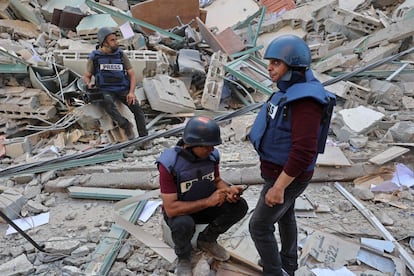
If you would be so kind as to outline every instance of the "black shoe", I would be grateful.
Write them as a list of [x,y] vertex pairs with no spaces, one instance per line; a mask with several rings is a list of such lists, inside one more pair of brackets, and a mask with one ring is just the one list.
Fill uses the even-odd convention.
[[192,268],[190,259],[184,258],[178,260],[176,268],[175,273],[177,276],[192,276]]
[[[285,270],[282,268],[282,274],[283,276],[287,276],[294,275],[294,271],[293,273],[289,273]],[[263,267],[263,263],[261,257],[258,261],[258,265],[262,267]]]
[[152,148],[152,144],[151,141],[146,141],[148,142],[144,142],[138,146],[138,149],[141,150],[147,150],[151,148]]
[[201,250],[211,254],[216,260],[222,261],[226,261],[230,258],[230,254],[221,246],[215,241],[213,242],[209,242],[197,240],[197,247]]
[[128,122],[126,126],[123,128],[125,132],[125,134],[128,138],[130,140],[136,137],[135,136],[135,135],[133,131],[133,127],[132,123]]

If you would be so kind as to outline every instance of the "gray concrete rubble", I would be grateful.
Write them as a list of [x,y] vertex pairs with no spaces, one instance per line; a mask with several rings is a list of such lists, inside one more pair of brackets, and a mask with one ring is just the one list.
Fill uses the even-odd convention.
[[[125,209],[118,209],[128,198],[149,195],[151,200],[160,202],[156,159],[164,149],[176,145],[187,119],[201,113],[220,119],[227,114],[231,119],[220,120],[223,144],[218,146],[221,156],[220,172],[226,181],[249,187],[244,193],[249,205],[248,215],[219,240],[232,254],[232,262],[218,262],[196,250],[193,262],[194,275],[227,275],[236,269],[243,275],[260,275],[259,258],[248,232],[248,222],[263,183],[256,154],[247,137],[258,110],[241,113],[244,107],[265,102],[275,88],[268,76],[264,51],[273,38],[286,33],[299,35],[308,43],[312,56],[312,68],[316,76],[337,98],[325,152],[319,156],[311,184],[295,205],[298,217],[300,266],[297,275],[338,275],[336,269],[347,270],[354,275],[412,275],[414,271],[414,219],[413,165],[414,127],[414,0],[360,0],[285,0],[281,1],[227,0],[200,1],[196,0],[107,1],[78,0],[74,1],[46,0],[23,1],[11,0],[0,4],[0,211],[12,220],[23,219],[20,223],[32,241],[13,231],[6,218],[0,218],[0,275],[173,275],[175,264],[170,258],[172,242],[158,206],[147,221],[140,220],[137,215],[144,201],[139,200]],[[99,95],[87,92],[82,79],[89,53],[96,48],[98,29],[103,26],[115,28],[120,44],[131,61],[137,81],[135,93],[145,113],[149,134],[144,143],[135,129],[135,138],[130,141],[99,104]],[[117,103],[122,114],[135,125],[133,115],[122,103]],[[347,195],[341,188],[340,181],[351,194]],[[336,256],[326,253],[333,248]],[[32,242],[42,246],[40,251]],[[120,224],[123,220],[133,225]]]

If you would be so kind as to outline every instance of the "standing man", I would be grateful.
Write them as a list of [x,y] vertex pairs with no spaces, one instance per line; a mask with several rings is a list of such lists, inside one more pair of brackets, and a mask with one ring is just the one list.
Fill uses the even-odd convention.
[[219,152],[214,146],[221,144],[220,129],[217,123],[208,116],[198,116],[190,119],[184,129],[183,139],[173,148],[167,149],[161,154],[157,162],[160,175],[159,178],[164,218],[171,231],[175,252],[178,257],[176,274],[181,276],[192,275],[191,258],[192,245],[191,240],[195,232],[195,224],[209,224],[198,236],[197,243],[198,248],[211,254],[215,259],[224,261],[230,258],[229,253],[216,242],[218,237],[247,214],[248,207],[247,203],[241,196],[243,189],[240,185],[231,186],[220,177],[219,168]]
[[[103,96],[103,106],[105,110],[110,116],[125,132],[129,139],[134,139],[133,124],[121,115],[115,104],[116,100],[119,100],[129,108],[134,115],[139,135],[141,137],[148,135],[145,122],[145,116],[135,95],[136,79],[134,71],[130,62],[127,56],[119,47],[115,31],[110,28],[104,27],[99,30],[97,35],[98,41],[97,50],[92,51],[88,59],[86,69],[83,78],[89,89],[95,85]],[[92,82],[92,75],[96,81]]]
[[[260,164],[261,174],[265,182],[253,214],[249,223],[249,230],[261,259],[260,263],[263,267],[263,275],[272,276],[293,275],[298,266],[297,241],[297,228],[294,208],[295,200],[306,188],[313,174],[318,153],[323,152],[328,132],[332,110],[335,103],[334,95],[325,90],[321,83],[314,77],[312,72],[309,68],[311,61],[311,55],[308,45],[300,38],[293,35],[282,35],[271,42],[266,50],[264,58],[269,60],[268,68],[269,76],[277,85],[280,91],[275,92],[263,106],[256,118],[249,136],[252,143],[260,158]],[[276,222],[278,224],[281,246],[280,253],[274,234]]]

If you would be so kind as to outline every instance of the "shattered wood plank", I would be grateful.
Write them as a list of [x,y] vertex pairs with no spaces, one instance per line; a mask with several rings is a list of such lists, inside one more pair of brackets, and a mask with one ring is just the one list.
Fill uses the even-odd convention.
[[368,160],[370,162],[377,165],[382,165],[389,161],[390,161],[410,151],[409,149],[397,146],[394,146],[377,155]]
[[373,226],[383,234],[384,239],[392,242],[396,247],[398,251],[400,258],[404,260],[406,264],[410,271],[414,273],[414,259],[410,255],[398,242],[388,231],[378,219],[374,215],[371,211],[364,206],[354,197],[346,190],[342,186],[339,182],[335,182],[335,186],[339,192],[349,200],[350,200],[353,205],[368,219]]
[[[200,13],[199,0],[150,0],[133,5],[130,9],[132,16],[139,19],[164,29],[170,29],[180,25],[180,23],[177,19],[178,16],[183,24],[188,24],[189,22],[197,17],[200,17]],[[148,33],[153,33],[153,31],[146,28],[143,29]]]
[[228,28],[222,32],[223,34],[214,35],[204,23],[197,17],[196,19],[201,35],[214,52],[220,51],[223,52],[229,56],[245,48],[245,46],[242,41],[240,36],[236,35],[232,29]]

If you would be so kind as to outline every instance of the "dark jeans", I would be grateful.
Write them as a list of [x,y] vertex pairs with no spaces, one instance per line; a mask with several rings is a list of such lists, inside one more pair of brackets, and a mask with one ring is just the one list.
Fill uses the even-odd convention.
[[126,95],[120,93],[107,91],[101,91],[103,96],[103,107],[113,120],[117,122],[118,126],[124,129],[128,127],[129,121],[124,117],[120,113],[115,104],[116,100],[120,100],[123,104],[127,106],[134,115],[137,127],[138,132],[140,137],[147,136],[148,132],[146,128],[145,116],[143,111],[138,103],[132,105],[128,105],[126,101]]
[[[284,195],[284,204],[278,204],[271,208],[265,204],[265,197],[267,190],[273,186],[275,179],[265,179],[265,183],[261,193],[254,212],[249,223],[249,230],[253,241],[260,256],[263,266],[263,275],[276,276],[282,275],[282,268],[291,275],[294,275],[294,271],[298,268],[297,241],[297,228],[295,214],[294,210],[295,200],[308,186],[308,182],[292,182],[286,189]],[[279,253],[277,241],[274,234],[275,230],[275,223],[278,223],[281,245],[281,249]]]
[[174,250],[178,258],[190,258],[192,249],[191,240],[195,232],[195,224],[208,224],[206,228],[199,234],[198,239],[202,241],[214,242],[220,234],[224,233],[232,226],[246,215],[248,208],[247,202],[242,198],[236,203],[232,203],[224,202],[221,206],[208,208],[197,213],[169,218],[164,212],[164,218],[171,230],[172,239],[175,246]]

